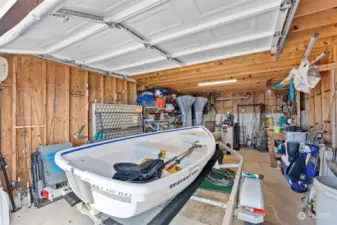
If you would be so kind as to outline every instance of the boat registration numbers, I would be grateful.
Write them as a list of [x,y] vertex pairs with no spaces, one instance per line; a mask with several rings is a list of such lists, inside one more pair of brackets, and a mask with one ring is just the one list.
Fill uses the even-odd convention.
[[92,188],[97,192],[108,197],[118,201],[127,203],[131,203],[131,199],[132,195],[133,194],[114,190],[113,189],[105,188],[101,186],[94,184],[92,184]]

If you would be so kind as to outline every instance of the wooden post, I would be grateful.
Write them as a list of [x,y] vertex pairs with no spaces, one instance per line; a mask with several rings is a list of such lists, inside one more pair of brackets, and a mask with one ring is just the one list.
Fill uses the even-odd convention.
[[[44,85],[43,90],[43,111],[42,118],[44,121],[45,126],[48,123],[47,122],[47,61],[45,60],[43,60],[42,69],[42,73]],[[46,145],[47,145],[47,126],[44,127],[43,132],[43,144]]]
[[127,105],[128,103],[128,81],[126,80],[124,80],[123,84],[124,88],[123,86],[124,94],[123,93],[124,100],[123,101],[125,102],[123,103]]
[[16,144],[16,129],[13,128],[16,126],[16,116],[17,96],[17,84],[16,80],[17,74],[17,63],[18,65],[17,59],[18,61],[17,56],[13,56],[13,68],[12,87],[12,141],[12,147],[11,145],[12,151],[12,172],[12,181],[16,181],[16,172],[17,167],[16,162],[17,157]]
[[85,122],[86,134],[88,137],[89,133],[89,81],[88,83],[89,72],[87,71],[85,71],[85,94],[84,98],[85,110]]
[[116,82],[117,82],[115,77],[113,77],[112,84],[112,89],[113,103],[116,103],[117,102],[116,98],[117,88]]
[[100,102],[103,103],[104,99],[104,76],[102,75],[100,75]]
[[301,124],[301,103],[300,99],[301,93],[300,91],[296,91],[296,96],[297,112],[297,124],[300,128]]
[[64,132],[65,142],[70,141],[71,141],[70,134],[70,68],[69,66],[65,66],[64,68],[65,76],[65,93],[66,93],[64,101],[64,107],[63,107],[65,111],[64,111],[65,113],[64,118],[66,118],[65,121],[65,126]]

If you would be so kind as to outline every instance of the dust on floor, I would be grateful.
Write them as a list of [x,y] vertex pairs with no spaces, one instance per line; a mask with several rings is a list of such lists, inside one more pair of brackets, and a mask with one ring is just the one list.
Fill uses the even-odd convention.
[[[264,193],[265,207],[268,213],[265,219],[265,225],[313,225],[316,223],[308,218],[303,221],[297,220],[297,215],[301,210],[303,206],[301,199],[303,195],[293,192],[280,172],[280,170],[269,167],[269,157],[268,153],[262,153],[252,150],[244,150],[240,151],[244,158],[244,170],[250,172],[264,174]],[[40,209],[33,208],[29,209],[25,207],[16,213],[12,214],[12,221],[11,225],[93,225],[92,221],[85,216],[80,214],[75,208],[71,208],[63,199],[57,202]],[[221,225],[225,211],[221,208],[212,206],[191,200],[185,206],[179,215],[201,222],[202,224]],[[228,198],[222,194],[216,197],[225,200]],[[234,224],[239,225],[244,223],[235,220]]]

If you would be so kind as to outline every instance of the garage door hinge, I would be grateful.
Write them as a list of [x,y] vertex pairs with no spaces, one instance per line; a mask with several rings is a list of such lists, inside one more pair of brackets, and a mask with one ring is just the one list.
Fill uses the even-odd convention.
[[121,27],[118,23],[112,22],[106,22],[106,25],[110,27],[108,28],[114,28],[121,29]]
[[279,38],[283,36],[282,32],[279,31],[274,33],[274,38]]

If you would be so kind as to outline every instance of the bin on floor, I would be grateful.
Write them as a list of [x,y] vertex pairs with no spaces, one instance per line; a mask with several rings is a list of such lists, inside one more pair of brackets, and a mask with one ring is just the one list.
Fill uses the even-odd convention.
[[337,177],[320,176],[314,179],[314,185],[316,192],[316,225],[336,225],[337,223]]

